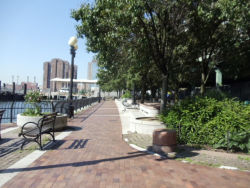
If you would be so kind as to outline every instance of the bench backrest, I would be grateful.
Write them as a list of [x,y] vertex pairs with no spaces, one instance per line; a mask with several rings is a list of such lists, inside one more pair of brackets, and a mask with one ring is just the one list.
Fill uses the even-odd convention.
[[41,127],[46,126],[46,127],[49,126],[53,128],[54,128],[55,124],[55,123],[57,112],[49,114],[43,116],[39,121],[38,123]]
[[6,111],[4,110],[0,110],[0,123],[1,125],[1,120],[4,112]]

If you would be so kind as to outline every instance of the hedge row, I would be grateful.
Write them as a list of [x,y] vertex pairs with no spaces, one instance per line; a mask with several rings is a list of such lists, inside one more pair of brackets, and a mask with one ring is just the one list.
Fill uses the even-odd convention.
[[227,148],[233,150],[238,150],[248,152],[250,151],[250,105],[245,105],[235,99],[229,99],[227,98],[219,100],[211,97],[204,97],[198,96],[196,97],[183,100],[174,106],[169,109],[164,113],[160,116],[162,121],[166,123],[168,127],[173,128],[178,130],[179,134],[179,142],[186,144],[195,144],[208,145],[212,146],[216,148]]

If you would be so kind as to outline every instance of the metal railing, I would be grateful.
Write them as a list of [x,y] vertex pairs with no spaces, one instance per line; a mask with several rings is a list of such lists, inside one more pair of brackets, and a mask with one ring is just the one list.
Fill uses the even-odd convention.
[[[42,112],[56,112],[64,114],[68,114],[69,105],[72,103],[73,106],[75,111],[83,108],[92,104],[93,103],[98,102],[99,98],[100,97],[94,97],[90,98],[87,98],[74,100],[70,101],[71,100],[51,101],[42,101],[40,104]],[[35,108],[30,104],[26,103],[22,101],[8,101],[4,102],[0,101],[0,110],[5,110],[5,112],[2,118],[2,123],[11,123],[16,122],[17,114],[23,113],[26,109],[31,108]]]

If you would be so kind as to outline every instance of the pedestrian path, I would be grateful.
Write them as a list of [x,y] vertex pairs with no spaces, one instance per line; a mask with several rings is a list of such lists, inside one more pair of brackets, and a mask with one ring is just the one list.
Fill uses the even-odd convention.
[[134,150],[123,141],[122,136],[121,124],[118,111],[113,101],[107,101],[97,105],[89,110],[76,116],[74,120],[70,121],[69,125],[77,127],[70,135],[59,141],[52,148],[48,150],[39,158],[26,168],[16,168],[8,169],[10,173],[20,172],[16,176],[2,186],[6,188],[14,187],[40,187],[44,188],[51,187],[70,187],[99,188],[97,187],[112,188],[116,187],[123,188],[142,188],[185,187],[189,188],[204,187],[248,187],[250,183],[250,173],[246,172],[220,169],[203,166],[187,164],[178,161],[170,160],[162,160],[156,156]]

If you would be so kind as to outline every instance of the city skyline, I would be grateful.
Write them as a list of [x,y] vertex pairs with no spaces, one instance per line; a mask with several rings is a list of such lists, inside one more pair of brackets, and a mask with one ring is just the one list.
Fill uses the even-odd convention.
[[[0,38],[1,42],[0,49],[0,80],[4,83],[11,83],[14,75],[14,81],[19,83],[27,81],[27,76],[31,82],[35,76],[36,78],[36,82],[42,87],[43,73],[43,62],[51,59],[58,58],[63,59],[71,63],[70,47],[67,44],[70,37],[76,35],[76,31],[75,26],[77,22],[69,16],[72,9],[78,9],[83,2],[80,0],[74,0],[70,1],[64,0],[56,0],[52,1],[46,0],[39,0],[35,1],[29,0],[24,1],[12,0],[4,0],[0,2]],[[78,44],[79,48],[76,53],[75,63],[78,67],[78,78],[87,78],[87,70],[88,62],[92,61],[95,54],[87,52],[84,39],[78,39]]]

